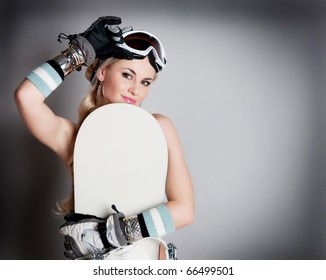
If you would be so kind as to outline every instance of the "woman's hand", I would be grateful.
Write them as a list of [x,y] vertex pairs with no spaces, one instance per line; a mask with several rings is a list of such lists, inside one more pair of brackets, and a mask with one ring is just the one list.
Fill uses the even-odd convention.
[[99,17],[85,32],[79,34],[69,35],[68,38],[70,40],[70,44],[76,45],[83,51],[85,59],[85,65],[87,66],[91,64],[94,60],[96,58],[102,59],[112,57],[123,59],[132,59],[133,57],[130,52],[116,46],[119,42],[120,44],[123,40],[122,35],[122,30],[117,26],[121,23],[121,19],[119,17],[111,16]]

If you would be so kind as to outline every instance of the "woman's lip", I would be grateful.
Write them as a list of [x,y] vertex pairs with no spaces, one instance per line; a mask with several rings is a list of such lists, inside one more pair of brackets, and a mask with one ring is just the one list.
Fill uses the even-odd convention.
[[134,105],[136,102],[137,101],[129,97],[125,96],[122,95],[123,98],[126,103]]

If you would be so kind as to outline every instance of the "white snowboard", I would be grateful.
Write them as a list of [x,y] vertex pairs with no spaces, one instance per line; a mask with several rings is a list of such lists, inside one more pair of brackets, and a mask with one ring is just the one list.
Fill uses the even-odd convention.
[[[124,213],[126,217],[140,213],[164,202],[165,198],[165,186],[167,170],[168,155],[166,141],[162,129],[154,117],[146,111],[138,107],[128,104],[121,103],[102,106],[91,113],[84,121],[77,135],[74,153],[75,213],[90,214],[105,218],[115,212],[110,206],[115,205],[118,210]],[[158,244],[152,240],[143,239],[142,243],[144,247],[151,252],[152,259],[157,259],[158,253]]]

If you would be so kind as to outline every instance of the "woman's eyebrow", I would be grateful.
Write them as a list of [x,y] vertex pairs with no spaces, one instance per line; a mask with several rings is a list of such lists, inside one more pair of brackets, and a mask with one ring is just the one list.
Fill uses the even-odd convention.
[[126,69],[133,73],[135,75],[137,75],[135,71],[133,69],[129,68],[124,68]]

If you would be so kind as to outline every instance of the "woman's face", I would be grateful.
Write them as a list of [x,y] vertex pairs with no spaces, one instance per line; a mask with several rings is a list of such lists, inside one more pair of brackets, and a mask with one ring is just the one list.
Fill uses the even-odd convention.
[[148,94],[149,88],[156,76],[156,72],[149,62],[148,57],[143,58],[145,59],[119,60],[108,67],[104,67],[98,71],[97,76],[98,80],[102,83],[102,91],[103,97],[102,99],[104,104],[115,103],[126,103],[138,106],[140,106]]

